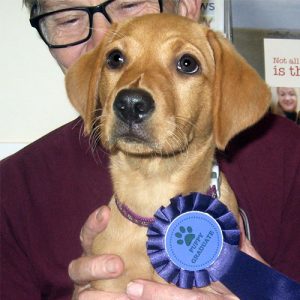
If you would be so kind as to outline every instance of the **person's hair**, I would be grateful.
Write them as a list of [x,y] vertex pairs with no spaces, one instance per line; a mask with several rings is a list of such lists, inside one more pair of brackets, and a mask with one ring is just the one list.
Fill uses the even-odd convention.
[[[41,9],[41,4],[43,0],[23,0],[23,4],[26,6],[29,11],[32,11],[32,8],[35,7],[35,13],[38,13]],[[180,0],[164,0],[164,2],[173,2],[176,8]]]
[[41,9],[41,2],[44,0],[23,0],[23,5],[25,5],[25,6],[28,10],[28,11],[33,13],[34,15],[38,15],[40,13]]
[[23,4],[31,11],[32,7],[36,6],[37,7],[41,6],[40,5],[40,0],[23,0]]

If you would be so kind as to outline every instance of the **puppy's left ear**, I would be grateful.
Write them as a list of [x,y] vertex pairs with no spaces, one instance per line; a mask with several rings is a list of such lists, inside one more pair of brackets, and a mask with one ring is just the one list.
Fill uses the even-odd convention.
[[213,52],[215,63],[214,101],[213,104],[213,123],[216,146],[220,149],[224,150],[229,141],[237,134],[259,121],[265,114],[269,107],[271,99],[271,94],[268,87],[258,74],[236,51],[229,41],[219,34],[209,30],[207,37]]
[[80,114],[84,121],[84,131],[87,135],[91,132],[93,125],[95,114],[96,109],[99,102],[98,95],[98,86],[100,78],[101,53],[101,47],[99,46],[81,57],[68,71],[65,78],[66,90],[71,103]]

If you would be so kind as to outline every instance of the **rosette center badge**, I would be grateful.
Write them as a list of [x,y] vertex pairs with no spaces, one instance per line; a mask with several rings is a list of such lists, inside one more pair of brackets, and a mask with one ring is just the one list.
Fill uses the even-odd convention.
[[191,211],[182,214],[175,218],[168,227],[165,237],[165,249],[170,260],[177,266],[184,270],[191,271],[197,271],[205,269],[212,265],[219,256],[223,246],[223,236],[222,231],[219,225],[213,217],[206,213],[197,211]]

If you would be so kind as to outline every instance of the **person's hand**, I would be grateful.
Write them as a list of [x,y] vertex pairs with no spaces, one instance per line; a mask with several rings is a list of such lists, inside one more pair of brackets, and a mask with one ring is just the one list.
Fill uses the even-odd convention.
[[127,294],[130,300],[187,300],[185,299],[193,300],[234,300],[239,299],[229,291],[224,286],[219,283],[215,283],[210,286],[210,290],[200,290],[183,289],[176,287],[172,285],[162,284],[149,281],[141,280],[136,280],[136,281],[129,283],[127,287]]
[[[91,256],[91,247],[93,240],[97,234],[103,231],[106,227],[109,219],[110,211],[107,207],[103,207],[99,210],[91,214],[84,226],[80,235],[82,246],[84,250],[84,256],[73,261],[69,267],[69,272],[70,276],[76,285],[76,291],[73,299],[84,300],[102,299],[111,300],[136,300],[140,299],[147,300],[181,300],[185,299],[210,300],[226,299],[230,300],[238,298],[219,282],[214,283],[210,286],[211,290],[188,290],[165,284],[161,284],[150,281],[141,280],[137,280],[128,284],[126,294],[109,293],[93,290],[89,286],[89,282],[98,279],[105,279],[118,277],[123,272],[124,266],[122,261],[119,257],[111,255]],[[264,263],[265,262],[253,247],[250,241],[246,238],[242,221],[239,220],[241,232],[241,239],[240,246],[241,250]]]
[[75,284],[75,291],[73,297],[74,300],[91,300],[95,299],[118,300],[128,300],[129,298],[124,294],[107,293],[91,289],[89,283],[94,280],[116,278],[123,272],[124,266],[120,257],[113,255],[102,255],[98,256],[92,255],[91,250],[93,241],[97,234],[101,233],[106,227],[108,223],[110,215],[110,210],[108,207],[104,206],[91,214],[84,225],[81,231],[80,238],[83,251],[83,256],[71,262],[69,266],[69,275]]
[[269,265],[260,255],[255,249],[251,243],[247,238],[245,233],[244,226],[241,216],[239,218],[240,240],[240,250],[256,259],[257,260],[269,266]]

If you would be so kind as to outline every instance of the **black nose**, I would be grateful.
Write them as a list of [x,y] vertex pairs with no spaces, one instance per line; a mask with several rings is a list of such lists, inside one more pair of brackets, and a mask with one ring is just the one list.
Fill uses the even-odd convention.
[[113,105],[114,110],[117,117],[124,122],[132,124],[133,123],[141,123],[151,115],[155,107],[153,99],[151,95],[147,92],[141,89],[125,89],[120,91],[117,95]]

